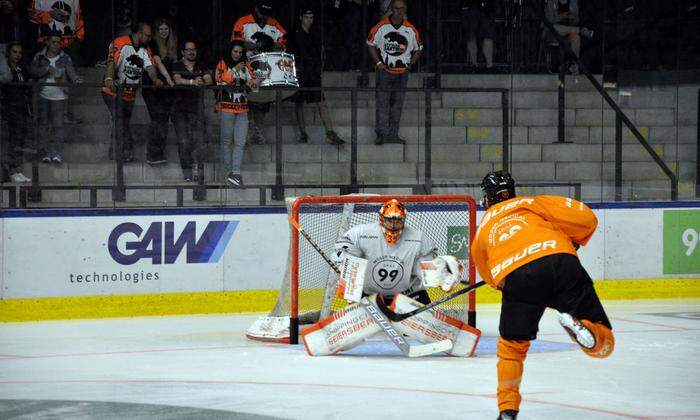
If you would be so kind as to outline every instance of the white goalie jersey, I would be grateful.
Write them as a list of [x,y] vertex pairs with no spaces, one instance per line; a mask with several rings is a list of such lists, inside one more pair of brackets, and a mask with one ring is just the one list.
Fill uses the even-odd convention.
[[406,226],[396,244],[391,245],[387,243],[381,226],[377,223],[369,223],[356,226],[350,229],[335,242],[334,263],[339,264],[347,254],[368,260],[363,290],[365,294],[395,295],[401,293],[408,293],[423,289],[420,277],[420,262],[433,260],[437,255],[437,249],[429,238],[419,231]]

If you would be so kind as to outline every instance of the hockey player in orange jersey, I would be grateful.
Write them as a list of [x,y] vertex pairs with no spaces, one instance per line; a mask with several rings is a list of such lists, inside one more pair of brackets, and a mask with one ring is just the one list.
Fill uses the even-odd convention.
[[502,292],[502,297],[497,354],[499,419],[516,419],[521,401],[519,390],[525,360],[531,341],[536,338],[539,322],[547,306],[560,312],[559,323],[588,356],[599,358],[609,357],[615,347],[611,325],[593,286],[592,280],[579,261],[576,250],[589,241],[597,226],[597,220],[593,212],[584,203],[565,197],[544,195],[516,197],[514,180],[506,171],[489,172],[480,184],[484,194],[485,212],[471,247],[471,255],[481,277],[489,284]]

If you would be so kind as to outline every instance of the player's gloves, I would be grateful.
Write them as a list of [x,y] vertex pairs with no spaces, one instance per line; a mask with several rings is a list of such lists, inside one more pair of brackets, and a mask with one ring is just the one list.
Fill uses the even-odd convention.
[[440,287],[443,291],[448,292],[454,288],[458,281],[459,277],[459,273],[461,269],[460,264],[454,256],[448,255],[443,256],[439,256],[432,260],[420,263],[422,283],[424,287]]

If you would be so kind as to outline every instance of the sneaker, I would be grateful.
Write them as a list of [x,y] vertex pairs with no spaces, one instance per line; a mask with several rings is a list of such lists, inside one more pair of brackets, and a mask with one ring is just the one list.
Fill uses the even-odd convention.
[[52,161],[52,157],[48,154],[43,157],[42,157],[41,161],[44,163],[51,163]]
[[11,181],[15,183],[24,183],[31,182],[31,179],[27,177],[22,173],[18,172],[13,174],[10,177]]
[[594,31],[590,29],[583,27],[581,27],[579,33],[580,31],[580,35],[586,38],[590,38],[589,39],[593,38],[594,34]]
[[63,159],[61,155],[57,153],[52,157],[52,162],[60,165],[61,164],[63,163]]
[[232,185],[232,186],[236,187],[240,187],[243,185],[242,182],[242,178],[240,174],[235,174],[232,172],[230,172],[227,177],[226,181]]
[[253,144],[266,144],[267,142],[267,140],[262,133],[254,133],[254,134],[251,139]]
[[505,411],[501,411],[497,420],[513,420],[517,418],[518,411],[512,410],[503,410]]
[[574,63],[569,66],[569,73],[574,76],[579,75],[579,65]]
[[123,154],[123,162],[126,163],[133,162],[135,159],[133,152],[134,151],[127,151],[125,150]]
[[328,131],[326,134],[326,140],[325,138],[326,143],[334,145],[340,145],[345,144],[345,141],[338,136],[334,131]]
[[406,144],[406,141],[403,139],[397,136],[397,137],[385,140],[385,143],[390,144]]
[[378,135],[375,140],[375,144],[378,145],[383,145],[385,141],[383,136]]
[[192,182],[193,180],[193,176],[192,169],[190,168],[188,169],[183,169],[183,178],[185,182]]
[[560,313],[559,318],[559,323],[564,329],[575,343],[586,349],[593,349],[596,344],[596,339],[593,333],[584,325],[578,320],[567,313]]
[[309,139],[308,135],[305,131],[301,131],[298,139],[298,143],[308,143],[308,139]]
[[192,171],[192,181],[196,183],[199,182],[200,175],[199,166],[199,165],[195,163],[193,166]]
[[78,124],[82,123],[82,120],[74,115],[72,112],[65,112],[64,115],[64,123],[69,124]]

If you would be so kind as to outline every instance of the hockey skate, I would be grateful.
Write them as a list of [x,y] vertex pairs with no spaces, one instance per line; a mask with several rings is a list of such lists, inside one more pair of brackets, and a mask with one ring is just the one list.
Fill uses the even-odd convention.
[[584,325],[578,320],[567,313],[560,313],[559,318],[559,323],[569,335],[571,339],[583,348],[589,350],[594,348],[596,344],[596,339],[593,333]]

